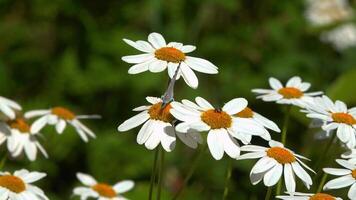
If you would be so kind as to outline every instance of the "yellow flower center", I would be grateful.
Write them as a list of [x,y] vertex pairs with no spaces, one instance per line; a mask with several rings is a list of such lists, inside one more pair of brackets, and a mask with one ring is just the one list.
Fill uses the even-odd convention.
[[22,179],[19,178],[15,176],[9,175],[5,175],[0,177],[0,186],[5,188],[15,193],[20,193],[26,190],[26,186]]
[[58,117],[63,119],[66,120],[72,120],[76,118],[74,117],[76,117],[74,113],[67,109],[62,107],[54,107],[53,109],[52,107],[51,113],[54,115],[58,116]]
[[148,112],[150,116],[150,119],[163,121],[164,122],[170,123],[173,121],[174,117],[171,115],[170,110],[172,106],[169,104],[162,108],[162,103],[156,103],[149,108]]
[[234,116],[242,118],[251,118],[253,117],[253,113],[252,109],[251,109],[248,107],[247,107],[238,113],[234,115]]
[[28,123],[24,120],[26,119],[20,118],[16,118],[18,119],[11,120],[7,122],[9,126],[13,129],[17,129],[19,132],[24,133],[29,133],[30,131],[30,125],[28,125]]
[[351,174],[354,179],[356,179],[356,169],[352,170],[352,173]]
[[292,87],[284,87],[286,88],[282,88],[278,90],[278,93],[282,95],[285,99],[289,99],[298,98],[302,97],[304,95],[302,91],[296,88]]
[[161,48],[156,50],[155,52],[155,56],[157,59],[167,61],[167,62],[180,63],[180,62],[185,60],[185,54],[181,51],[173,47],[163,47]]
[[201,114],[201,120],[208,125],[213,129],[227,128],[231,127],[232,123],[232,119],[230,115],[223,111],[216,109],[212,109],[206,111]]
[[98,195],[108,198],[112,198],[117,196],[116,192],[115,191],[110,185],[103,183],[99,183],[97,184],[93,186],[92,185],[92,189],[98,193],[100,194]]
[[356,119],[351,115],[347,113],[332,113],[332,118],[335,122],[340,123],[346,123],[344,124],[352,125],[356,124]]
[[267,150],[267,156],[272,158],[276,160],[278,163],[283,164],[291,163],[296,161],[296,159],[294,155],[288,150],[284,148],[280,147],[272,147]]
[[335,200],[335,197],[332,196],[324,193],[318,193],[314,195],[309,198],[309,200]]

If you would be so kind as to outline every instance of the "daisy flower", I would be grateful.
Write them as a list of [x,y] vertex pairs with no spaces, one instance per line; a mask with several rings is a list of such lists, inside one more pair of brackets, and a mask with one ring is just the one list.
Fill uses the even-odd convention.
[[24,116],[29,119],[35,117],[39,117],[33,124],[31,128],[31,132],[38,132],[48,124],[50,125],[54,125],[57,133],[62,134],[66,127],[67,123],[74,127],[76,131],[82,139],[83,141],[88,142],[88,136],[94,138],[96,137],[94,133],[79,120],[81,119],[96,118],[101,117],[96,115],[77,115],[69,109],[62,107],[55,107],[45,110],[37,110],[26,112]]
[[77,177],[82,184],[86,186],[82,187],[76,187],[73,191],[74,195],[77,195],[81,197],[81,200],[85,200],[89,198],[95,198],[99,200],[128,200],[121,195],[121,194],[126,192],[130,190],[134,187],[134,182],[130,180],[126,180],[119,182],[112,186],[106,183],[99,183],[91,176],[87,174],[79,173],[77,173]]
[[341,155],[341,156],[343,159],[347,159],[349,163],[350,162],[351,163],[356,164],[356,149],[351,149],[351,150]]
[[330,43],[336,50],[341,51],[346,49],[351,48],[356,46],[356,27],[355,25],[351,23],[347,23],[347,24],[342,25],[335,28],[329,31],[327,31],[321,34],[321,40],[326,43]]
[[20,105],[14,101],[11,100],[0,96],[0,113],[2,113],[6,116],[11,119],[14,119],[16,116],[16,111],[20,111],[22,109]]
[[308,8],[306,14],[306,16],[310,23],[317,26],[323,26],[347,20],[351,18],[353,14],[352,9],[349,4],[347,0],[309,0],[308,3]]
[[240,154],[240,148],[236,138],[246,144],[250,142],[252,135],[256,135],[260,136],[265,134],[265,129],[258,123],[252,120],[244,118],[239,118],[232,116],[237,113],[238,113],[247,107],[247,100],[243,98],[235,98],[224,105],[222,109],[214,108],[208,101],[198,96],[195,103],[188,100],[183,100],[182,103],[176,102],[172,102],[172,108],[171,113],[174,117],[182,122],[176,126],[176,130],[183,133],[191,130],[195,130],[200,132],[204,131],[208,131],[207,141],[209,149],[214,159],[219,160],[223,157],[225,151],[231,158],[237,158]]
[[168,74],[172,79],[179,65],[180,66],[176,79],[179,79],[181,75],[190,88],[198,88],[198,80],[193,70],[203,73],[210,74],[218,74],[218,68],[210,62],[204,59],[189,56],[185,55],[193,51],[197,48],[191,45],[183,45],[182,43],[174,42],[169,42],[168,45],[162,35],[158,33],[151,33],[148,37],[148,42],[139,40],[135,42],[127,39],[123,40],[129,45],[140,51],[144,52],[143,54],[127,56],[122,57],[122,60],[133,65],[128,72],[130,74],[136,74],[148,71],[155,73],[161,72],[168,68]]
[[283,86],[281,82],[274,78],[269,78],[269,83],[272,89],[253,89],[252,92],[258,94],[257,98],[261,98],[264,102],[265,101],[269,102],[274,101],[280,104],[290,104],[295,105],[301,107],[305,107],[306,102],[311,102],[314,97],[322,94],[322,92],[315,92],[305,93],[310,88],[311,84],[307,82],[302,82],[301,77],[295,76],[288,80],[286,86]]
[[40,150],[43,155],[47,158],[49,158],[45,150],[42,146],[38,141],[36,137],[39,133],[35,132],[31,132],[31,127],[25,119],[21,118],[17,118],[6,122],[1,122],[0,125],[2,131],[0,131],[1,141],[3,142],[7,139],[7,146],[11,156],[16,157],[20,156],[23,150],[29,160],[33,161],[36,160],[37,155],[37,151]]
[[48,200],[48,198],[41,189],[31,184],[45,177],[46,175],[45,173],[35,172],[30,172],[27,170],[23,169],[16,171],[12,174],[8,172],[0,172],[0,195],[1,199],[6,200],[18,200],[22,199],[41,200]]
[[325,173],[337,176],[341,176],[332,180],[331,180],[324,185],[324,190],[337,189],[343,188],[351,186],[348,193],[348,197],[353,200],[355,200],[356,198],[356,165],[342,159],[337,159],[336,162],[344,168],[325,168],[323,169]]
[[288,196],[277,196],[276,198],[284,200],[342,200],[341,198],[337,197],[335,197],[331,195],[324,193],[318,193],[314,194],[310,193],[305,193],[295,192],[293,193],[286,193],[290,195]]
[[137,136],[137,143],[141,145],[145,144],[146,148],[150,150],[155,149],[160,143],[167,152],[171,152],[175,148],[176,134],[180,140],[187,145],[193,148],[197,148],[197,143],[200,143],[202,139],[201,139],[200,135],[193,131],[186,133],[181,133],[174,130],[173,124],[175,120],[170,111],[172,107],[170,103],[162,107],[162,99],[155,97],[147,97],[146,100],[152,105],[147,105],[136,108],[133,110],[140,112],[140,113],[125,121],[118,127],[118,131],[121,132],[127,131],[140,125],[143,124]]
[[349,149],[354,148],[356,145],[356,107],[348,109],[345,103],[341,101],[337,101],[334,103],[330,98],[326,96],[316,97],[312,103],[307,106],[307,113],[308,111],[307,117],[315,119],[319,119],[324,121],[324,125],[322,127],[323,130],[328,131],[336,130],[337,137],[341,140],[340,141],[346,144]]
[[[277,125],[272,121],[257,113],[253,111],[250,107],[246,107],[241,111],[235,114],[234,117],[244,118],[253,120],[265,128],[268,129],[272,130],[276,132],[280,132],[281,131]],[[269,141],[270,139],[271,141],[271,137],[267,129],[264,135],[261,135],[262,138]]]
[[286,148],[285,148],[283,144],[276,141],[271,140],[269,143],[270,148],[262,147],[263,146],[248,145],[241,147],[241,151],[245,151],[249,152],[239,157],[238,160],[247,159],[251,159],[260,158],[254,166],[251,171],[250,176],[251,183],[254,185],[258,184],[263,178],[264,185],[268,187],[274,186],[279,181],[283,173],[284,177],[285,186],[288,192],[295,192],[296,186],[295,175],[302,180],[306,187],[309,189],[312,184],[312,180],[308,173],[303,169],[303,167],[313,172],[313,170],[303,163],[300,159],[307,159],[300,155],[296,154],[292,151]]

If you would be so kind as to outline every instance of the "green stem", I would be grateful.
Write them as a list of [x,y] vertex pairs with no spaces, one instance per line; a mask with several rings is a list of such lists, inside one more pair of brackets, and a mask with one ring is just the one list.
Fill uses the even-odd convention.
[[289,122],[290,117],[290,113],[292,106],[290,105],[288,105],[287,108],[285,115],[284,122],[282,130],[281,138],[281,142],[283,143],[284,146],[286,143],[287,133]]
[[265,200],[270,200],[270,199],[272,192],[272,187],[268,187],[267,194],[266,192]]
[[0,165],[0,170],[4,170],[3,169],[7,160],[7,155],[6,153],[2,159],[1,158]]
[[202,145],[200,149],[200,150],[195,157],[195,158],[192,165],[191,164],[188,172],[181,187],[177,192],[173,198],[171,199],[173,200],[177,200],[181,193],[183,192],[187,185],[189,181],[196,169],[205,151],[206,147],[206,145]]
[[318,170],[319,171],[320,166],[325,159],[325,158],[328,154],[336,137],[337,134],[335,133],[333,133],[333,135],[328,142],[324,150],[315,165],[314,169]]
[[327,175],[328,176],[325,172],[320,183],[317,190],[317,193],[320,193],[322,190],[325,183],[327,179]]
[[164,169],[164,164],[165,152],[160,146],[160,162],[158,176],[159,174],[158,181],[157,198],[157,200],[160,200],[161,198],[161,192],[163,183]]
[[157,164],[158,158],[159,148],[157,148],[155,152],[154,159],[154,161],[152,169],[150,182],[149,195],[148,199],[151,200],[152,200],[153,193],[153,189],[155,182],[157,168]]
[[[290,117],[290,113],[292,106],[293,105],[288,105],[286,109],[285,117],[284,118],[284,122],[281,135],[281,143],[284,145],[286,145],[287,132],[289,124]],[[280,195],[282,188],[282,180],[283,179],[279,180],[277,186],[276,191],[276,195]]]
[[228,195],[229,189],[229,182],[231,177],[232,171],[232,161],[231,158],[228,164],[226,176],[225,182],[225,186],[223,196],[223,200],[226,200]]

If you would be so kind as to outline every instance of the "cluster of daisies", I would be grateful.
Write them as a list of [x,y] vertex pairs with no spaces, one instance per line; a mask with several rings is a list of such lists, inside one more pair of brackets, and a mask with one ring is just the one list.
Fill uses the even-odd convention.
[[[133,109],[137,114],[119,125],[118,131],[123,132],[142,125],[137,135],[137,143],[151,150],[161,146],[165,151],[170,152],[174,149],[177,138],[189,147],[196,148],[205,141],[202,132],[207,132],[206,142],[213,159],[220,160],[225,154],[235,160],[252,159],[259,159],[251,170],[250,177],[251,183],[255,185],[262,181],[267,188],[276,185],[283,176],[287,196],[276,196],[281,199],[341,199],[324,193],[313,194],[296,192],[296,177],[301,180],[308,190],[313,183],[312,179],[308,172],[316,173],[302,161],[308,159],[285,147],[283,143],[273,140],[269,132],[281,132],[278,126],[272,121],[258,113],[248,106],[248,101],[244,98],[235,98],[220,106],[215,106],[202,97],[196,97],[194,101],[186,99],[179,101],[172,99],[168,101],[162,97],[146,97],[148,104]],[[320,92],[308,92],[311,84],[303,81],[298,76],[290,78],[284,86],[279,80],[272,78],[268,79],[271,89],[255,89],[251,91],[257,94],[257,98],[267,102],[273,102],[301,108],[307,117],[322,121],[321,128],[331,134],[336,134],[340,141],[350,149],[354,149],[350,155],[344,155],[350,159],[337,162],[347,169],[323,169],[327,173],[343,176],[342,178],[333,180],[327,183],[323,189],[327,190],[350,186],[349,199],[356,199],[356,149],[356,108],[348,109],[344,102],[338,101],[334,102]],[[198,80],[193,71],[209,74],[218,74],[218,67],[206,60],[185,55],[193,51],[196,47],[176,42],[168,42],[158,33],[151,33],[148,37],[148,41],[123,39],[127,44],[144,53],[141,54],[125,56],[121,59],[128,63],[134,64],[129,70],[130,75],[147,71],[154,72],[161,72],[166,69],[173,82],[182,77],[189,87],[197,88]],[[252,137],[260,137],[268,142],[268,146],[257,146],[251,144]]]
[[[35,161],[39,150],[47,159],[47,153],[38,140],[41,130],[47,125],[54,125],[56,133],[61,134],[65,131],[67,124],[71,125],[82,139],[83,141],[88,142],[89,138],[95,138],[94,132],[87,127],[80,121],[81,119],[98,118],[98,115],[77,115],[70,110],[64,107],[55,107],[43,110],[35,110],[26,112],[22,112],[22,107],[17,102],[0,96],[0,144],[6,143],[8,155],[13,158],[20,158],[24,153],[30,161]],[[46,200],[48,198],[41,189],[33,185],[33,183],[45,177],[46,173],[32,172],[23,169],[16,171],[12,174],[8,172],[0,172],[0,199],[5,200]],[[135,184],[131,181],[122,181],[112,186],[104,183],[97,183],[93,177],[78,172],[77,177],[86,187],[79,187],[74,189],[73,193],[80,196],[84,200],[88,198],[94,198],[104,200],[126,200],[121,194],[131,189]],[[34,120],[30,119],[37,118]]]
[[356,47],[356,25],[351,22],[354,16],[353,8],[349,5],[348,0],[307,0],[307,6],[306,17],[312,26],[320,28],[327,27],[333,27],[325,31],[321,35],[321,40],[325,42],[330,43],[339,51],[352,47]]

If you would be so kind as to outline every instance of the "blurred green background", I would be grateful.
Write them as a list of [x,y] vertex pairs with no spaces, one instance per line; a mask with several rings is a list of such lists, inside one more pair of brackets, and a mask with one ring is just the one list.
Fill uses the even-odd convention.
[[[273,76],[285,81],[292,76],[299,75],[306,81],[311,82],[313,91],[322,90],[333,98],[345,101],[349,106],[356,105],[356,48],[337,53],[330,45],[321,43],[319,39],[320,32],[309,26],[304,17],[305,6],[303,1],[251,0],[156,0],[148,1],[126,0],[71,0],[0,0],[0,95],[16,100],[23,105],[25,111],[60,105],[69,107],[78,114],[100,114],[104,119],[84,121],[97,133],[97,139],[84,144],[72,128],[67,128],[64,134],[60,136],[54,132],[53,126],[43,129],[44,137],[41,141],[51,157],[47,160],[40,155],[36,162],[31,163],[22,159],[8,161],[5,169],[11,170],[23,167],[48,173],[48,177],[38,183],[53,200],[74,199],[71,195],[72,188],[79,185],[74,174],[79,171],[94,175],[99,181],[113,183],[125,179],[133,179],[138,185],[124,196],[134,200],[146,199],[154,153],[135,143],[138,129],[119,134],[116,129],[119,124],[134,114],[130,109],[145,104],[145,96],[161,96],[168,79],[167,73],[128,75],[127,71],[130,65],[121,61],[121,56],[139,53],[121,39],[146,40],[148,34],[153,31],[162,33],[167,41],[177,41],[198,46],[191,55],[208,59],[220,68],[219,75],[197,74],[200,82],[198,90],[190,89],[181,79],[176,86],[176,101],[184,98],[191,99],[199,95],[218,105],[240,96],[247,98],[252,108],[273,120],[281,127],[283,116],[283,106],[256,100],[250,89],[268,87],[268,77]],[[221,198],[224,186],[225,173],[229,158],[217,162],[206,152],[181,199],[208,200]],[[295,109],[288,137],[288,145],[297,152],[313,159],[319,158],[326,141],[317,141],[313,139],[318,129],[308,130],[308,120]],[[176,149],[167,155],[164,199],[168,199],[177,190],[197,151],[188,148],[178,141]],[[248,161],[233,161],[234,166],[228,199],[263,199],[266,189],[262,184],[251,186],[248,173],[256,160]],[[330,166],[342,150],[336,146],[324,164]],[[338,190],[334,194],[345,195],[347,190]],[[306,191],[305,186],[298,185],[298,191]],[[271,133],[275,139],[279,139],[279,134]],[[256,139],[254,143],[267,144]],[[3,155],[6,148],[2,145]]]

